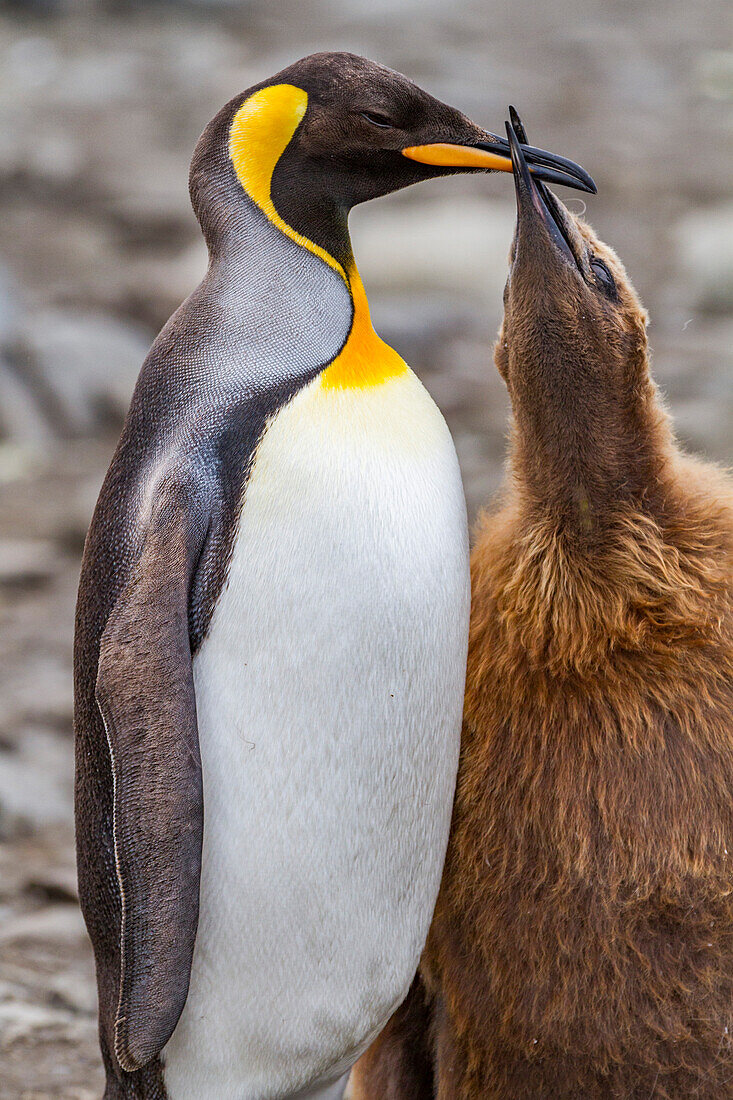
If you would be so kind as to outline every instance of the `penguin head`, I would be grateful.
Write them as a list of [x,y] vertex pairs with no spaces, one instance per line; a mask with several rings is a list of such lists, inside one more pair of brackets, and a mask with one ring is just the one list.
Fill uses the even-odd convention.
[[514,113],[515,125],[507,124],[513,162],[518,218],[510,255],[510,270],[504,294],[504,317],[495,349],[495,362],[509,389],[514,416],[515,466],[543,499],[568,500],[567,486],[573,483],[576,499],[614,500],[621,491],[645,493],[654,477],[652,470],[668,431],[650,374],[646,331],[647,315],[618,257],[582,220],[570,212],[530,171],[515,130],[522,125]]
[[[459,111],[437,100],[401,74],[351,53],[319,53],[304,58],[227,103],[205,131],[194,154],[191,172],[191,198],[205,232],[234,224],[237,200],[246,197],[305,238],[333,254],[344,246],[347,213],[354,205],[433,177],[464,171],[512,171],[508,142],[475,124]],[[593,180],[578,165],[540,149],[528,148],[524,154],[540,178],[567,183],[582,190],[594,190]]]

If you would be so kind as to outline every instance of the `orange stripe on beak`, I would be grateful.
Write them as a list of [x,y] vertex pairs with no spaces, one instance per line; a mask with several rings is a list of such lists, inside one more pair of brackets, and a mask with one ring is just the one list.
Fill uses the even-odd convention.
[[445,143],[428,144],[401,149],[403,155],[418,162],[436,166],[493,169],[506,172],[512,172],[512,159],[484,150],[460,145]]

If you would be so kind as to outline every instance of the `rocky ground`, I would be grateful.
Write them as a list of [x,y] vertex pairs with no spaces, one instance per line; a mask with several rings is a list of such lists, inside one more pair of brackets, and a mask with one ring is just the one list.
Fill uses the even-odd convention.
[[[536,142],[574,157],[594,173],[601,193],[589,202],[589,215],[601,234],[619,250],[651,313],[656,373],[687,445],[724,462],[733,457],[733,197],[730,190],[733,80],[729,14],[723,0],[563,0],[539,6],[532,0],[498,4],[477,0],[264,0],[141,4],[38,0],[0,5],[0,850],[0,1100],[98,1097],[101,1086],[96,1056],[92,967],[75,896],[71,818],[71,636],[77,568],[86,525],[140,361],[155,331],[203,273],[204,253],[188,204],[185,173],[192,146],[206,121],[230,95],[313,49],[351,48],[399,68],[491,128],[500,131],[508,99],[517,103]],[[456,438],[472,514],[500,481],[506,414],[504,390],[490,362],[514,212],[508,178],[444,180],[377,203],[353,215],[355,247],[379,329],[417,369],[443,409]]]

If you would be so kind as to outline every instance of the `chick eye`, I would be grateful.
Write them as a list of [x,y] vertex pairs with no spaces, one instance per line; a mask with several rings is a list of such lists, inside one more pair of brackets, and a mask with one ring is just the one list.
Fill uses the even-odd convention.
[[597,281],[606,294],[613,297],[617,296],[617,288],[613,277],[607,265],[600,258],[594,257],[590,261],[590,266],[593,271]]
[[391,120],[386,116],[377,112],[362,111],[361,116],[367,121],[373,125],[383,129],[388,129],[393,127]]

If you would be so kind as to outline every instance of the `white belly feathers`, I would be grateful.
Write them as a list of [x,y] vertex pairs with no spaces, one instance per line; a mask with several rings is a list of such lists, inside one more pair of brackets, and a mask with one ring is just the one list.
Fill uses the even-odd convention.
[[442,417],[415,376],[410,372],[370,388],[328,390],[317,377],[272,420],[260,444],[246,491],[227,581],[194,666],[205,797],[205,822],[200,919],[188,1002],[163,1055],[170,1100],[272,1100],[344,1074],[403,998],[417,966],[436,899],[447,841],[458,756],[468,628],[468,554],[464,499],[453,445]]

